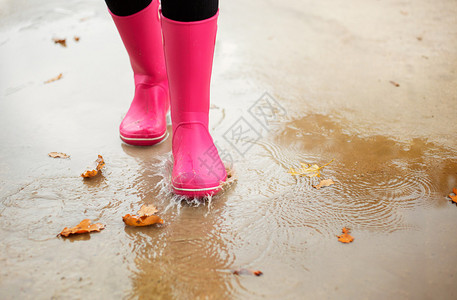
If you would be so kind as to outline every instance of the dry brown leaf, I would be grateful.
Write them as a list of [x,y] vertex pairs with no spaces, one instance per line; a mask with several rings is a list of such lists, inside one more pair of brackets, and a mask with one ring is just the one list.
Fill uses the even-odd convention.
[[163,224],[164,222],[161,218],[155,215],[147,216],[139,216],[127,214],[123,217],[123,221],[126,225],[131,226],[139,227],[152,225],[155,224]]
[[53,40],[55,44],[59,44],[64,47],[67,47],[66,43],[66,39],[63,39],[53,38]]
[[289,171],[290,174],[295,175],[311,177],[320,177],[320,170],[321,170],[326,166],[330,164],[334,159],[331,160],[331,161],[324,165],[320,167],[316,164],[312,165],[309,164],[301,163],[302,168],[295,169],[291,167]]
[[80,175],[84,178],[89,178],[94,177],[98,174],[98,170],[88,170],[83,173]]
[[97,164],[96,169],[100,171],[105,165],[105,163],[103,157],[100,155],[98,155],[98,157],[96,161]]
[[256,270],[248,269],[240,268],[242,269],[232,270],[232,272],[233,274],[238,275],[251,275],[260,276],[264,274],[259,270]]
[[96,165],[94,169],[90,170],[86,170],[85,172],[81,174],[82,177],[87,178],[93,177],[96,176],[103,167],[105,164],[103,157],[100,155],[98,155],[98,159],[95,161]]
[[81,37],[75,36],[74,35],[74,40],[77,42],[79,42],[80,38]]
[[401,85],[399,84],[398,83],[393,81],[389,81],[390,83],[396,87],[399,87]]
[[343,243],[349,243],[353,242],[354,238],[350,235],[349,234],[349,229],[343,227],[342,232],[344,234],[337,236],[339,241]]
[[159,224],[163,224],[164,222],[161,218],[155,215],[154,214],[158,212],[157,208],[155,206],[151,205],[142,205],[139,211],[137,212],[138,216],[128,214],[123,217],[123,220],[126,225],[139,227],[151,225],[159,223]]
[[67,159],[65,158],[70,158],[70,156],[64,153],[58,152],[51,152],[47,154],[49,155],[49,156],[53,158],[62,158]]
[[457,205],[457,188],[453,188],[453,190],[454,196],[452,196],[451,194],[447,195],[451,198],[452,202],[456,203]]
[[106,226],[100,223],[92,224],[90,219],[84,219],[84,220],[80,222],[76,227],[70,228],[65,227],[60,234],[61,236],[66,237],[73,234],[80,234],[94,232],[98,232],[104,229],[105,227]]
[[326,180],[321,180],[319,184],[317,185],[313,185],[314,188],[319,189],[323,187],[327,187],[336,183],[331,179],[324,179]]
[[149,216],[153,215],[158,212],[158,209],[153,205],[142,205],[139,211],[137,212],[138,216],[142,217],[143,216]]
[[52,78],[44,82],[46,84],[59,80],[63,77],[63,74],[61,73],[55,77]]

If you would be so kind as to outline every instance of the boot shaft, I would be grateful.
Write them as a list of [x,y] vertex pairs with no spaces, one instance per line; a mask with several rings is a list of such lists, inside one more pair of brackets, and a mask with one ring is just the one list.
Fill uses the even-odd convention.
[[135,83],[155,84],[167,80],[166,70],[164,58],[161,27],[158,8],[159,4],[159,0],[153,0],[149,6],[139,12],[129,16],[118,16],[109,11],[117,28],[129,56],[132,69],[135,75]]
[[217,30],[217,21],[218,14],[206,20],[192,22],[181,22],[168,19],[162,15],[162,25],[164,41],[165,57],[169,81],[173,132],[180,123],[197,122],[204,124],[208,128],[208,118],[210,102],[210,85],[216,34]]

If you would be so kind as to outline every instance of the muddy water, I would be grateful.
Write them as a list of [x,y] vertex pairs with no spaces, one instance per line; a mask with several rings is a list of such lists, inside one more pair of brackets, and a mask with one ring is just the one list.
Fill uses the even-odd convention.
[[[445,197],[457,183],[457,126],[452,121],[456,114],[456,5],[454,1],[387,2],[369,1],[316,3],[309,1],[291,1],[286,4],[271,1],[223,2],[213,75],[211,122],[213,135],[227,164],[234,170],[234,181],[219,195],[203,203],[181,201],[169,193],[170,139],[155,147],[136,148],[120,143],[116,131],[133,91],[127,56],[101,1],[48,2],[39,5],[30,1],[0,1],[0,11],[0,156],[0,294],[2,299],[24,298],[57,299],[102,298],[175,299],[300,298],[420,298],[455,299],[457,270],[456,207]],[[120,217],[135,211],[144,203],[157,205],[166,224],[147,228],[125,228]],[[322,172],[322,178],[332,178],[337,184],[320,190],[311,188],[319,179],[292,176],[286,172],[302,162],[324,164],[334,159]],[[108,225],[102,233],[65,239],[54,236],[64,227],[76,224],[86,217]],[[107,163],[101,176],[85,182],[78,174],[102,153]],[[266,122],[251,112],[261,104],[265,92],[279,113]],[[343,227],[350,227],[355,240],[350,246],[338,243],[335,237]],[[240,267],[258,269],[265,274],[260,277],[234,275],[229,270]],[[235,127],[251,130],[246,143],[235,140],[232,134]],[[47,152],[62,151],[72,155],[70,160],[50,159]],[[53,37],[67,38],[67,49],[52,43]],[[63,72],[63,79],[47,85],[42,82]]]

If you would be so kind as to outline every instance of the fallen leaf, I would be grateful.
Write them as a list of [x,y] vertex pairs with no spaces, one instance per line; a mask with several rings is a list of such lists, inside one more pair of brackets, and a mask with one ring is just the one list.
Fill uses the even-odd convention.
[[55,77],[52,78],[44,82],[46,84],[59,80],[63,77],[63,74],[61,73]]
[[92,224],[90,219],[84,219],[84,220],[80,222],[76,227],[70,228],[65,227],[60,234],[61,236],[66,237],[73,234],[80,234],[94,232],[94,231],[98,232],[104,229],[105,227],[106,226],[100,223]]
[[451,194],[448,195],[451,199],[453,202],[457,204],[457,188],[453,188],[453,190],[454,196],[449,195]]
[[93,177],[96,176],[103,167],[105,164],[103,157],[100,155],[98,155],[98,159],[95,161],[96,165],[94,169],[90,170],[86,170],[85,172],[81,174],[82,177],[87,178]]
[[157,208],[155,206],[151,205],[142,205],[139,211],[137,212],[138,216],[136,215],[132,215],[128,214],[123,217],[123,220],[126,225],[130,226],[134,226],[138,227],[152,225],[157,223],[162,224],[165,222],[159,217],[155,215],[154,214],[158,212]]
[[79,42],[80,38],[81,37],[75,36],[74,35],[74,40],[77,42]]
[[233,274],[238,275],[251,275],[260,276],[264,274],[259,270],[256,270],[248,269],[240,268],[242,269],[232,270],[232,272]]
[[398,83],[393,81],[389,81],[390,83],[396,87],[399,87],[401,85],[399,84]]
[[103,157],[100,155],[98,155],[98,159],[96,161],[97,165],[96,169],[99,170],[101,170],[103,166],[104,168],[105,164]]
[[316,164],[312,165],[303,163],[301,163],[302,168],[295,169],[291,167],[289,171],[290,174],[295,175],[311,177],[320,177],[320,170],[331,163],[334,159],[333,158],[330,162],[320,167]]
[[349,234],[349,229],[343,227],[342,232],[344,234],[337,236],[339,241],[343,243],[348,243],[353,242],[354,238],[350,235]]
[[53,38],[53,40],[55,44],[59,44],[64,47],[67,47],[66,43],[66,39],[63,39]]
[[80,175],[84,178],[89,178],[94,177],[98,174],[98,170],[88,170],[83,173]]
[[47,154],[49,155],[49,156],[53,158],[62,158],[67,159],[65,158],[70,158],[70,156],[64,153],[58,152],[51,152]]
[[137,212],[138,216],[142,217],[143,216],[149,216],[153,215],[158,212],[158,210],[155,206],[151,205],[142,205],[139,211]]
[[159,224],[163,224],[164,222],[161,218],[155,215],[147,216],[139,216],[127,214],[123,217],[123,221],[126,225],[138,227],[147,226],[159,223]]
[[333,180],[331,179],[324,179],[326,180],[321,180],[319,184],[317,185],[313,185],[314,188],[319,189],[323,187],[327,187],[331,185],[335,184]]

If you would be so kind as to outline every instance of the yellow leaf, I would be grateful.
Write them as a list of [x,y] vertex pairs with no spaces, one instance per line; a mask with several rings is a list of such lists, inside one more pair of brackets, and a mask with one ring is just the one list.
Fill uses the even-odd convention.
[[316,177],[320,177],[320,172],[323,168],[331,163],[334,159],[331,160],[331,161],[324,165],[320,167],[316,164],[313,165],[309,164],[301,163],[301,168],[299,168],[295,169],[291,167],[289,171],[289,173],[293,175],[304,176],[311,177],[309,178]]
[[335,184],[333,180],[331,179],[324,179],[326,180],[321,180],[319,184],[317,185],[313,185],[314,188],[319,189],[323,187],[327,187],[331,185]]

